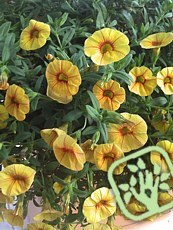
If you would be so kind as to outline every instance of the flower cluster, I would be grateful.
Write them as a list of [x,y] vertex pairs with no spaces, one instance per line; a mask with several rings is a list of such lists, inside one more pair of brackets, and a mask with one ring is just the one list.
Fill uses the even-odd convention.
[[[34,222],[27,225],[27,230],[36,230],[75,229],[76,225],[80,229],[105,229],[109,230],[116,229],[114,217],[118,215],[122,215],[116,202],[116,198],[107,179],[107,173],[112,163],[146,146],[156,145],[164,149],[173,164],[173,126],[172,122],[173,106],[173,66],[162,54],[167,48],[168,56],[173,55],[169,49],[173,40],[173,33],[167,29],[168,32],[153,32],[149,30],[138,38],[131,35],[131,29],[116,27],[109,23],[110,17],[107,18],[107,24],[99,24],[98,19],[106,16],[97,16],[97,28],[82,26],[88,19],[84,17],[79,28],[69,10],[69,14],[65,12],[58,20],[48,16],[48,21],[39,19],[40,15],[26,20],[21,16],[21,26],[18,22],[11,30],[23,27],[20,34],[16,33],[17,39],[12,33],[8,32],[11,24],[5,21],[2,28],[8,30],[4,38],[4,49],[0,66],[0,156],[2,168],[0,172],[0,221],[6,221],[14,226],[23,227],[25,218],[30,200],[42,208],[34,218]],[[160,166],[162,172],[169,172],[168,165],[158,152],[151,152],[147,159],[149,169],[155,164]],[[130,176],[126,161],[117,167],[113,172],[115,180],[126,182]],[[146,207],[132,198],[126,208],[135,214],[145,213]],[[159,191],[159,201],[161,206],[173,199],[167,192]],[[14,211],[5,207],[7,203],[15,203]],[[103,3],[97,8],[93,2],[94,9],[106,8]],[[168,184],[172,187],[172,178],[168,177]],[[37,204],[36,197],[41,197],[41,203]],[[14,47],[9,48],[11,42]]]

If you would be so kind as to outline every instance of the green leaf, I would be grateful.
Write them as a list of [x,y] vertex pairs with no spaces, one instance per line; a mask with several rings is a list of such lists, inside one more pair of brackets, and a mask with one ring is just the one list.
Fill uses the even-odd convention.
[[144,162],[141,158],[139,158],[137,164],[137,166],[141,169],[145,169],[146,168],[146,164]]
[[75,178],[78,179],[83,178],[85,176],[89,169],[89,162],[86,162],[83,169],[75,175]]
[[52,162],[47,163],[44,169],[47,173],[47,171],[51,172],[55,170],[59,165],[60,164],[56,161],[52,161]]
[[100,115],[98,111],[94,108],[89,105],[86,105],[86,108],[87,112],[92,119],[96,121],[99,121],[100,119]]
[[13,53],[14,49],[15,35],[14,33],[10,33],[10,35],[9,33],[5,40],[4,46],[2,52],[2,62],[5,63],[14,55]]
[[166,191],[170,189],[169,185],[166,183],[161,183],[159,186],[160,189],[165,190],[166,190]]
[[62,16],[60,22],[59,21],[59,26],[65,25],[64,24],[66,21],[68,17],[68,13],[65,12]]
[[80,190],[77,188],[73,187],[73,192],[80,197],[85,198],[89,195],[89,191],[87,190],[83,190],[85,191]]
[[115,63],[114,64],[114,68],[117,70],[121,70],[128,66],[132,59],[133,54],[132,56],[132,54],[128,54],[126,57],[119,61]]
[[164,172],[161,174],[160,180],[161,182],[165,181],[170,177],[170,173]]
[[102,136],[104,143],[107,143],[108,141],[108,136],[107,127],[105,123],[99,121],[98,123],[97,121],[97,125],[100,132]]
[[0,162],[2,162],[2,161],[7,159],[9,155],[11,149],[10,148],[6,148],[1,142],[0,144]]
[[15,75],[19,75],[23,77],[25,76],[25,72],[24,69],[14,66],[10,65],[8,67],[11,72],[17,74]]
[[38,102],[40,98],[40,96],[38,95],[34,97],[31,101],[31,108],[34,112],[37,108]]
[[99,129],[95,126],[90,126],[86,127],[82,133],[82,135],[85,135],[83,136],[93,134]]
[[134,82],[133,81],[132,77],[128,74],[122,71],[117,71],[119,70],[115,71],[113,74],[113,78],[115,79],[119,79],[122,80],[129,85],[132,83],[130,82]]
[[158,98],[154,98],[151,103],[151,106],[162,106],[166,104],[168,102],[166,98],[164,97],[156,97]]
[[62,179],[57,176],[53,175],[52,176],[52,177],[54,181],[59,183],[60,184],[64,186],[68,184]]
[[8,21],[4,23],[0,26],[0,41],[1,39],[1,38],[6,36],[9,31],[11,26],[11,22]]
[[109,27],[113,27],[117,25],[117,20],[113,20],[109,25]]
[[132,194],[130,191],[126,193],[125,192],[124,197],[125,203],[128,204],[131,198]]
[[73,28],[68,28],[68,29],[63,36],[62,45],[64,48],[68,43],[69,45],[69,43],[72,39],[75,33],[75,29]]
[[161,167],[157,164],[154,164],[154,175],[159,175],[161,171]]
[[137,184],[137,180],[134,176],[133,174],[130,179],[130,186],[133,187]]
[[38,92],[39,91],[44,78],[44,75],[40,76],[39,76],[35,84],[35,86],[34,91]]
[[100,106],[98,101],[94,94],[90,91],[88,89],[87,93],[88,93],[91,100],[92,104],[95,109],[99,111],[100,110]]
[[71,111],[64,116],[63,118],[63,122],[70,122],[76,120],[78,120],[83,114],[83,112],[79,110],[74,110],[72,111]]
[[132,172],[134,173],[138,171],[138,167],[136,165],[132,165],[130,164],[126,166],[128,167],[128,169]]
[[127,191],[129,190],[129,184],[121,184],[117,186],[121,189],[121,190],[126,192]]
[[94,2],[93,4],[94,10],[95,8],[98,12],[96,20],[96,28],[101,29],[99,28],[105,27],[105,21],[107,17],[107,10],[105,5],[101,2]]

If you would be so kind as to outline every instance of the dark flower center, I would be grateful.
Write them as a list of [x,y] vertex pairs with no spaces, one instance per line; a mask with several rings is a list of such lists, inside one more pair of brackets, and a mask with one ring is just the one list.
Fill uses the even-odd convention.
[[18,107],[19,106],[19,102],[18,101],[15,97],[14,95],[12,98],[11,96],[11,100],[12,104],[14,104]]
[[25,182],[26,178],[24,176],[20,175],[13,175],[12,178],[17,181],[21,181]]
[[114,95],[112,91],[110,90],[105,90],[103,94],[103,96],[110,97],[108,98],[112,99]]
[[33,29],[30,34],[31,38],[38,38],[39,36],[39,31],[35,29]]
[[133,133],[132,129],[131,128],[127,126],[123,126],[120,131],[122,135],[125,135]]
[[137,76],[136,82],[143,83],[145,82],[145,78],[142,76]]
[[113,153],[109,152],[104,155],[104,160],[108,161],[108,163],[110,163],[114,162],[115,158],[114,160],[115,156]]
[[58,75],[58,80],[61,81],[68,82],[68,78],[65,74],[61,73],[59,74]]
[[96,208],[100,208],[102,206],[107,205],[107,201],[105,200],[101,200],[100,202],[96,204]]
[[155,46],[160,46],[161,44],[161,42],[159,41],[152,41],[152,45]]
[[171,83],[173,83],[173,79],[169,76],[167,76],[164,80],[165,85],[167,83],[173,84]]
[[100,48],[102,54],[106,54],[104,53],[114,50],[112,44],[108,43],[110,42],[106,42],[102,44]]

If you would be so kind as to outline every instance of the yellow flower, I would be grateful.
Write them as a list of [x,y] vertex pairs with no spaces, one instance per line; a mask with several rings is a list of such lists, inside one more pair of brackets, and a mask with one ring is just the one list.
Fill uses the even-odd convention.
[[20,87],[14,84],[8,87],[5,98],[5,104],[4,102],[7,111],[10,115],[14,116],[17,120],[22,121],[26,118],[26,114],[28,113],[30,108],[29,99],[27,95],[26,95],[24,90]]
[[[162,171],[169,171],[167,164],[161,154],[157,152],[151,152],[150,159],[152,164],[158,164],[161,168]],[[162,148],[167,152],[170,159],[173,164],[173,143],[167,140],[164,140],[160,141],[155,145],[158,146]]]
[[90,37],[86,39],[84,46],[84,51],[86,55],[86,56],[91,57],[91,59],[95,64],[100,65],[105,65],[109,64],[113,62],[116,62],[122,59],[129,53],[130,49],[129,45],[129,40],[126,35],[121,32],[117,30],[108,28],[104,28],[93,33]]
[[143,118],[136,114],[122,113],[121,114],[124,118],[128,120],[128,122],[121,124],[114,124],[110,123],[108,126],[108,134],[109,140],[110,142],[114,142],[123,152],[129,152],[129,151],[137,149],[141,147],[146,143],[148,138],[147,133],[147,125]]
[[93,145],[93,141],[90,139],[87,140],[83,143],[80,145],[84,152],[85,153],[86,161],[90,162],[94,164],[95,163],[94,158],[94,149],[95,147]]
[[54,141],[53,146],[53,150],[56,158],[60,164],[72,170],[78,171],[82,170],[86,161],[85,155],[82,149],[76,142],[73,138],[66,134],[62,134]]
[[[132,199],[132,200],[126,207],[129,212],[136,216],[141,214],[142,213],[148,212],[147,211],[147,209],[145,205],[134,199]],[[173,198],[169,193],[165,192],[159,192],[158,195],[158,203],[160,207],[169,203],[172,201],[173,201]],[[147,220],[153,221],[158,215],[158,214],[154,215],[153,215],[147,218]]]
[[6,81],[8,81],[8,77],[6,72],[3,72],[0,76],[0,90],[6,90],[9,86],[8,82]]
[[6,109],[3,105],[0,105],[0,129],[2,129],[6,127],[7,126],[7,122],[6,121],[9,117],[8,113]]
[[46,44],[46,41],[47,39],[50,35],[50,27],[49,25],[42,22],[41,22],[31,19],[29,23],[28,27],[25,28],[22,32],[20,36],[20,47],[25,50],[35,50],[39,48],[40,48]]
[[[96,147],[94,151],[94,155],[95,163],[98,169],[102,170],[103,171],[108,171],[109,168],[112,163],[121,158],[125,156],[124,155],[121,149],[114,143],[107,143],[105,144],[101,144]],[[122,173],[124,168],[126,164],[124,163],[122,164],[121,164],[115,169],[114,174],[120,174]]]
[[53,144],[57,137],[62,134],[66,134],[64,133],[66,132],[58,128],[55,128],[51,129],[45,129],[41,130],[40,135],[41,133],[41,136],[47,144],[51,147],[53,147]]
[[13,197],[9,196],[3,194],[1,190],[0,191],[0,204],[3,203],[13,203],[14,199]]
[[138,215],[147,211],[146,205],[145,207],[144,204],[143,204],[138,201],[134,199],[128,204],[127,205],[126,207],[129,212],[137,216]]
[[58,101],[60,103],[66,104],[72,101],[72,96],[76,94],[77,94],[78,90],[79,90],[79,86],[81,83],[81,77],[78,68],[69,61],[63,60],[57,60],[57,59],[48,64],[46,71],[46,76],[48,85],[47,90],[47,96],[48,96],[54,100]]
[[18,226],[22,228],[24,224],[24,221],[23,216],[15,212],[17,211],[14,210],[7,209],[3,211],[3,215],[6,220],[10,225],[14,226]]
[[140,44],[142,48],[147,49],[160,48],[166,46],[172,42],[173,38],[173,33],[169,32],[168,33],[164,32],[159,32],[161,33],[157,33],[150,35],[141,41]]
[[173,93],[173,67],[167,67],[165,68],[164,68],[160,71],[158,72],[157,77],[157,83],[158,85],[164,93],[164,94],[168,95],[172,95]]
[[57,229],[52,226],[41,222],[39,223],[32,223],[27,225],[27,230],[55,230]]
[[130,91],[141,96],[146,96],[151,95],[153,91],[157,84],[156,79],[157,78],[153,76],[151,70],[144,66],[140,66],[142,67],[134,67],[134,68],[130,70],[129,75],[131,75],[133,80],[129,86],[128,87]]
[[167,132],[172,122],[172,117],[170,117],[166,110],[162,109],[162,110],[159,111],[159,110],[155,112],[153,119],[151,120],[151,124],[154,128],[162,133],[163,133]]
[[96,97],[97,98],[101,108],[108,110],[112,110],[110,111],[116,110],[120,107],[120,103],[121,105],[125,100],[125,92],[124,88],[120,87],[120,84],[117,82],[113,80],[111,80],[107,82],[102,86],[101,81],[99,81],[95,84],[93,88],[93,92]]
[[33,182],[36,171],[33,169],[29,167],[22,164],[14,164],[7,166],[4,170],[0,172],[0,188],[2,189],[2,193],[8,196],[15,196],[26,192],[30,187]]
[[61,216],[62,216],[63,213],[54,209],[50,207],[44,207],[41,213],[40,213],[33,217],[35,218],[32,218],[36,221],[41,221],[45,220],[47,221],[51,221],[55,220]]
[[113,214],[116,210],[115,196],[113,194],[112,190],[105,187],[103,187],[96,190],[92,193],[90,197],[86,198],[83,205],[83,213],[86,218],[88,223],[96,223],[100,221],[105,219]]

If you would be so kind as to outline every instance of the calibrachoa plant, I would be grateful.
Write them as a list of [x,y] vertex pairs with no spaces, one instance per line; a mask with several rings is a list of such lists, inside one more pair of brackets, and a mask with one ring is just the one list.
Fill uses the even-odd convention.
[[[116,203],[116,198],[108,181],[107,172],[112,163],[144,147],[154,145],[162,147],[168,154],[173,163],[173,125],[172,121],[173,107],[173,34],[172,12],[173,4],[172,0],[158,1],[139,0],[133,1],[127,0],[115,1],[111,0],[67,1],[5,1],[1,4],[2,12],[0,16],[0,159],[1,163],[0,182],[0,222],[6,221],[13,226],[23,227],[25,218],[29,212],[28,207],[29,202],[33,202],[41,210],[27,226],[27,230],[82,229],[88,230],[95,229],[111,230],[120,228],[116,223],[116,217],[123,214]],[[160,167],[162,172],[168,172],[168,167],[163,157],[156,152],[152,152],[147,156],[143,157],[146,163],[146,170],[150,170],[155,163]],[[132,176],[132,172],[128,168],[126,163],[122,163],[114,170],[114,179],[120,184],[126,184]],[[126,207],[132,213],[138,215],[146,211],[146,207],[132,197]],[[169,193],[160,188],[158,197],[160,206],[173,200]],[[167,176],[167,183],[172,190],[173,185],[171,177]],[[8,209],[6,204],[14,204],[14,209]],[[136,164],[136,160],[131,160],[131,164]],[[133,189],[137,183],[137,175]]]

